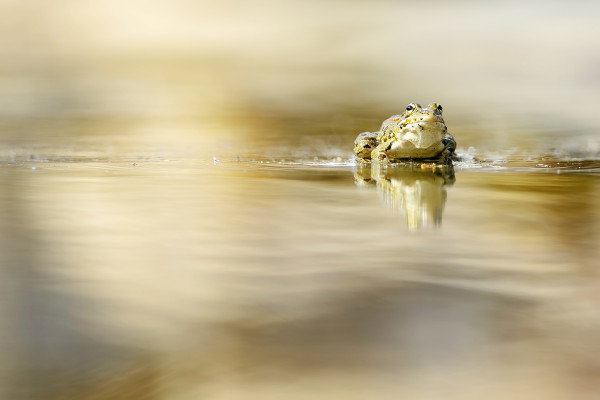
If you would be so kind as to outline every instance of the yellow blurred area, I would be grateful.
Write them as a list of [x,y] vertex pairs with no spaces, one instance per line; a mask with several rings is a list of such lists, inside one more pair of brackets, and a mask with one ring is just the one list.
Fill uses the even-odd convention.
[[258,112],[315,119],[329,118],[336,113],[349,117],[383,119],[402,110],[409,101],[444,103],[448,123],[469,131],[482,129],[489,135],[499,135],[503,130],[576,131],[596,129],[600,126],[592,111],[598,108],[600,30],[596,21],[599,5],[581,0],[566,8],[563,2],[409,2],[277,1],[261,0],[249,3],[234,1],[75,1],[59,0],[50,2],[3,1],[0,17],[0,89],[4,94],[0,103],[0,116],[86,115],[141,116],[147,117],[251,115]]

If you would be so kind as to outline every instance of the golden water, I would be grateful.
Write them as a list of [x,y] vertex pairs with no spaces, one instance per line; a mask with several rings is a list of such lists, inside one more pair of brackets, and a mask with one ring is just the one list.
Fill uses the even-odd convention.
[[[353,133],[302,134],[301,126],[293,139],[280,132],[252,139],[223,131],[209,139],[180,139],[201,126],[152,121],[147,126],[173,130],[177,139],[136,140],[136,123],[72,121],[38,123],[54,133],[31,143],[25,137],[4,148],[0,172],[0,203],[2,363],[0,393],[1,399],[315,399],[455,398],[466,399],[493,398],[538,399],[594,398],[600,380],[599,349],[600,322],[599,303],[600,178],[597,159],[515,154],[494,154],[462,149],[463,162],[455,163],[454,171],[354,165],[350,154]],[[59,127],[77,129],[82,135],[61,136]]]

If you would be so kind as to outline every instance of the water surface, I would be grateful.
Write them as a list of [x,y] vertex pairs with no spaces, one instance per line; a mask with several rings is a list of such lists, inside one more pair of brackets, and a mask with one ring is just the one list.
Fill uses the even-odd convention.
[[517,399],[592,398],[599,388],[598,337],[600,333],[598,257],[600,234],[600,178],[597,158],[578,159],[573,156],[482,153],[463,148],[453,171],[404,167],[381,168],[354,164],[347,146],[335,145],[341,138],[329,134],[271,141],[247,139],[243,148],[237,136],[223,133],[218,140],[191,141],[187,147],[163,141],[126,141],[114,135],[40,141],[4,148],[0,172],[0,229],[2,252],[0,319],[3,327],[0,397],[8,399],[237,399],[324,398],[333,399],[446,398],[450,392],[460,399],[504,398],[507,392]]

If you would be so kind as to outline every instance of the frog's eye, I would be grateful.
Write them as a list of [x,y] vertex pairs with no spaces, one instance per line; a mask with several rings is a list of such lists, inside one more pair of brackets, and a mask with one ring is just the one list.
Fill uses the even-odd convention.
[[416,109],[420,109],[420,105],[416,103],[410,103],[406,108],[406,112],[410,113]]
[[429,105],[428,108],[435,112],[436,111],[440,114],[442,114],[443,109],[441,105],[437,103],[433,103]]

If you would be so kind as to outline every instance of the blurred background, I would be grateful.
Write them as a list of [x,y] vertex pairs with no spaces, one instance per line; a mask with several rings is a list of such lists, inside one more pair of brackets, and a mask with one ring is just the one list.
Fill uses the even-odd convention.
[[[596,399],[600,389],[599,241],[600,77],[600,3],[591,1],[328,1],[56,0],[50,1],[0,0],[0,400],[227,399],[515,399]],[[377,130],[384,119],[403,110],[409,102],[443,104],[444,118],[467,162],[456,164],[456,178],[431,171],[358,169],[352,160],[352,142],[359,132]]]
[[[466,148],[472,145],[495,149],[533,144],[545,147],[561,146],[567,138],[583,148],[596,141],[600,59],[600,33],[596,21],[600,6],[596,2],[577,0],[567,5],[558,1],[449,2],[360,1],[257,1],[250,3],[235,1],[74,1],[60,0],[49,3],[2,0],[0,18],[0,88],[3,94],[0,104],[3,125],[33,123],[32,119],[152,119],[152,126],[125,129],[116,136],[152,135],[173,142],[195,140],[218,127],[236,133],[236,140],[267,138],[275,133],[285,136],[327,131],[344,135],[344,140],[353,137],[357,131],[377,129],[382,120],[403,110],[409,102],[429,103],[435,101],[444,105],[447,123]],[[5,128],[2,137],[16,135],[18,139],[56,135],[45,122],[34,129]],[[73,136],[88,135],[92,129],[82,129]],[[172,122],[155,125],[155,118]],[[258,146],[272,144],[272,136]],[[62,126],[55,130],[68,134]]]

